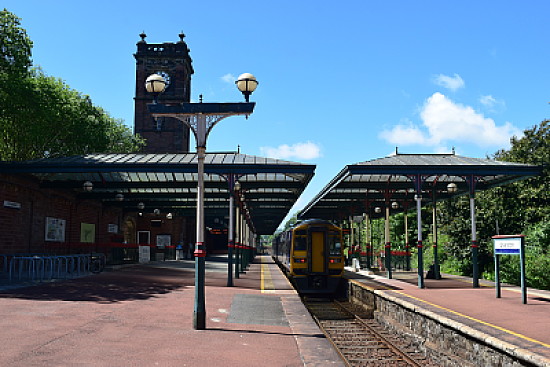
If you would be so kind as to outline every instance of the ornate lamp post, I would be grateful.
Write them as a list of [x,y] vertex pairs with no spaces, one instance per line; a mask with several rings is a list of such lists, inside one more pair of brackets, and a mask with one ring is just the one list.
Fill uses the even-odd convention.
[[[200,330],[205,329],[206,317],[204,291],[205,257],[206,253],[204,243],[204,165],[207,137],[214,126],[221,120],[230,116],[243,115],[247,116],[253,112],[255,104],[248,101],[251,93],[255,90],[258,83],[252,74],[245,73],[240,76],[236,86],[245,95],[246,103],[201,103],[183,103],[179,105],[166,105],[157,103],[156,96],[154,103],[148,105],[148,110],[154,118],[163,117],[170,117],[178,119],[188,126],[194,134],[197,145],[198,167],[196,230],[196,242],[194,254],[195,258],[195,302],[193,323],[195,329]],[[157,74],[153,74],[146,79],[146,90],[157,96],[164,91],[166,83],[163,77]]]

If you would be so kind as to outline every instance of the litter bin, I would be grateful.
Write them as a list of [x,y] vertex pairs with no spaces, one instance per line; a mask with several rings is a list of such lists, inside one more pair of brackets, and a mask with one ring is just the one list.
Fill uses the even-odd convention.
[[176,260],[180,260],[184,259],[184,254],[183,247],[182,245],[178,245],[177,247],[176,245]]
[[124,249],[119,247],[113,247],[111,250],[112,260],[112,264],[122,264],[124,260]]

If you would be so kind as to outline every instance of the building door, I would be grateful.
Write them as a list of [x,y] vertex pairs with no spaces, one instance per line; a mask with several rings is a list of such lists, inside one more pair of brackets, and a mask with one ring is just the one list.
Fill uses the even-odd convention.
[[138,231],[137,234],[138,240],[138,244],[141,245],[148,245],[151,243],[150,240],[150,231]]

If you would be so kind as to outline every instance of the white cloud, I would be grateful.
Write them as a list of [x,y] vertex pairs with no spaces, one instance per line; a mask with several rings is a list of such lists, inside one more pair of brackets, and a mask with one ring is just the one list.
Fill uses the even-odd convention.
[[423,144],[427,141],[423,133],[418,127],[413,125],[409,120],[406,124],[399,124],[395,126],[390,130],[385,130],[380,133],[379,136],[390,143],[400,145],[406,145]]
[[428,98],[421,112],[421,116],[424,126],[426,126],[431,140],[436,144],[451,140],[472,142],[480,146],[508,146],[511,135],[517,135],[521,132],[508,122],[501,126],[497,126],[493,119],[484,117],[483,115],[477,112],[471,107],[455,103],[440,93],[435,93]]
[[291,145],[284,144],[277,147],[261,147],[260,150],[262,154],[268,157],[278,159],[287,159],[310,160],[315,159],[321,156],[321,151],[320,147],[316,144],[309,141],[305,143],[298,143]]
[[397,145],[407,145],[424,144],[438,150],[449,143],[457,143],[461,142],[472,143],[482,147],[494,146],[499,148],[508,146],[510,137],[514,135],[519,136],[521,132],[509,122],[497,126],[494,120],[486,117],[482,114],[477,112],[471,107],[462,105],[454,102],[441,93],[435,93],[427,99],[422,108],[420,114],[422,121],[422,126],[417,126],[411,123],[397,125],[391,129],[382,131],[379,136],[388,142]]
[[437,75],[433,78],[433,82],[438,85],[451,90],[454,91],[461,88],[465,87],[465,83],[463,79],[457,74],[455,72],[454,76],[449,76],[441,74]]
[[489,95],[484,95],[486,96],[481,96],[479,100],[482,104],[488,107],[490,107],[494,106],[497,102],[495,98],[493,96]]
[[221,80],[226,83],[233,84],[234,84],[237,79],[238,78],[233,75],[234,74],[228,73],[221,77]]
[[505,105],[504,101],[496,99],[491,95],[485,95],[480,97],[479,102],[491,111],[494,112],[497,110],[506,108],[505,107]]

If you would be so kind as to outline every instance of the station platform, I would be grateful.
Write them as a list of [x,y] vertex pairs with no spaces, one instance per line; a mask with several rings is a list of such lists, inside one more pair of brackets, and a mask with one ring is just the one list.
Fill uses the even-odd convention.
[[168,261],[129,266],[85,277],[18,288],[11,285],[0,289],[0,324],[1,366],[240,366],[290,366],[343,366],[342,361],[317,326],[282,272],[269,256],[258,256],[245,273],[234,279],[234,287],[227,287],[227,258],[207,258],[205,280],[206,330],[193,330],[194,288],[194,261]]
[[495,347],[520,356],[538,366],[550,366],[550,291],[527,288],[527,304],[523,304],[521,287],[502,285],[501,298],[497,298],[494,282],[480,280],[480,288],[473,288],[471,278],[446,274],[442,274],[442,280],[425,279],[425,289],[418,288],[417,272],[393,272],[392,279],[365,271],[353,272],[351,268],[346,268],[345,277],[383,297],[434,318],[438,319],[444,324],[476,338]]

